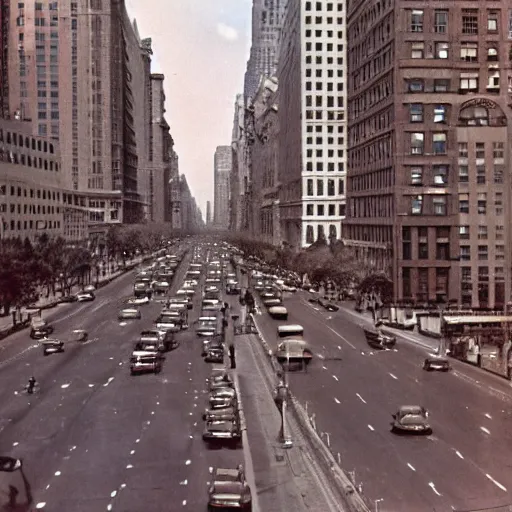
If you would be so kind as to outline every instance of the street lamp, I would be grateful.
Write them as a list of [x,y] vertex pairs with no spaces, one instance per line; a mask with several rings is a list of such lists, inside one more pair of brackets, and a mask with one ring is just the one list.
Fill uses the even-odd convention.
[[286,382],[286,373],[282,373],[275,390],[275,401],[281,415],[281,424],[279,436],[283,446],[283,448],[290,448],[294,445],[289,430],[286,418],[286,414],[289,396],[289,390],[288,385]]

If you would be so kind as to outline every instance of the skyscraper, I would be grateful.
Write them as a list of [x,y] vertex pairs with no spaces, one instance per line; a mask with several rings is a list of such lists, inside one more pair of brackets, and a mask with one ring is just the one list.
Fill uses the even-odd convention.
[[87,197],[83,206],[90,208],[91,223],[138,222],[143,210],[137,190],[138,150],[136,133],[148,128],[137,106],[138,101],[144,102],[144,64],[139,39],[126,11],[124,0],[86,0],[68,1],[40,0],[33,2],[10,2],[13,7],[9,13],[9,93],[9,113],[11,118],[32,122],[34,135],[58,139],[61,152],[64,186],[71,190],[83,192]]
[[510,68],[512,2],[429,1],[413,4],[405,0],[380,2],[380,8],[364,0],[352,0],[348,8],[349,132],[350,137],[347,217],[344,223],[344,242],[359,251],[359,258],[387,271],[395,284],[395,299],[422,304],[456,302],[465,306],[502,309],[511,298],[511,205],[510,180],[511,172],[510,145],[512,120],[510,111],[512,75]]
[[209,226],[210,226],[212,221],[211,216],[211,201],[207,201],[206,206],[206,225]]
[[281,237],[296,248],[309,246],[319,239],[337,239],[341,232],[341,222],[345,214],[346,151],[347,147],[345,101],[346,60],[345,33],[345,1],[325,2],[289,0],[283,25],[280,49],[278,75],[279,156],[280,208]]
[[214,157],[214,223],[218,229],[229,229],[230,213],[230,177],[232,165],[232,150],[231,146],[217,146]]
[[274,75],[277,67],[279,40],[279,36],[285,10],[286,0],[253,0],[252,19],[252,43],[244,81],[244,96],[247,102],[252,98],[258,87],[262,75],[269,77]]

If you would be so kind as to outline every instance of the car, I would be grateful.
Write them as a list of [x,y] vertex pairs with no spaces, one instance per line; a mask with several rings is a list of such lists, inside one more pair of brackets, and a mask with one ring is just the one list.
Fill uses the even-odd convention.
[[0,456],[0,472],[12,472],[22,468],[22,460],[18,458],[15,458],[7,456]]
[[54,327],[46,321],[42,319],[33,319],[31,323],[30,337],[35,340],[42,339],[50,335],[54,332]]
[[206,409],[202,416],[204,421],[223,420],[238,421],[239,416],[238,415],[238,409],[236,406],[234,406],[216,409]]
[[83,291],[85,292],[79,292],[74,296],[76,297],[76,301],[81,302],[87,302],[92,301],[96,298],[93,292],[87,292]]
[[93,292],[97,289],[96,288],[94,285],[90,284],[88,285],[86,285],[83,289],[84,292]]
[[245,512],[252,512],[252,496],[250,487],[246,480],[243,468],[240,466],[235,469],[228,469],[218,468],[213,471],[211,481],[208,490],[208,512],[214,512],[224,508],[244,511]]
[[279,306],[272,306],[268,308],[268,312],[271,318],[277,319],[280,320],[287,320],[288,318],[288,313],[287,308],[281,305]]
[[149,297],[146,295],[142,296],[136,297],[132,297],[127,300],[127,304],[132,305],[144,305],[149,303],[150,301]]
[[151,372],[156,374],[161,372],[162,368],[162,359],[159,353],[152,351],[152,352],[144,350],[145,351],[137,351],[137,350],[132,353],[130,360],[130,372],[132,376],[139,373]]
[[57,353],[64,352],[64,343],[62,340],[47,338],[43,338],[40,342],[43,348],[43,355],[46,356],[53,353]]
[[223,419],[207,420],[202,436],[203,441],[210,442],[233,442],[238,443],[241,439],[241,430],[238,421]]
[[417,405],[402,405],[395,414],[392,415],[393,419],[392,426],[392,432],[397,433],[412,433],[430,435],[432,434],[432,428],[428,421],[428,413],[424,407]]
[[216,409],[229,407],[237,404],[237,399],[236,390],[233,388],[220,388],[210,391],[209,402],[211,408]]
[[450,362],[447,357],[433,354],[431,354],[424,360],[423,369],[427,371],[450,371],[452,368]]
[[339,311],[339,306],[330,300],[325,298],[319,298],[318,300],[318,304],[320,305],[328,311],[332,312],[336,312]]
[[217,363],[222,364],[224,361],[224,348],[221,346],[208,346],[205,351],[204,361],[210,363]]
[[141,319],[141,313],[139,309],[137,308],[124,308],[119,312],[118,316],[118,320],[122,320]]

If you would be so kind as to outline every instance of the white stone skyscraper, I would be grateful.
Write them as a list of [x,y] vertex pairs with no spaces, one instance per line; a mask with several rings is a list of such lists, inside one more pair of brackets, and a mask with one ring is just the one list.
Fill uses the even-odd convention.
[[214,223],[218,229],[229,229],[230,215],[230,178],[232,167],[232,150],[231,146],[217,146],[214,158]]
[[269,77],[275,74],[277,67],[278,53],[280,32],[282,24],[287,0],[253,0],[252,23],[252,43],[244,81],[244,95],[246,102],[254,96],[259,85],[260,79],[262,75]]

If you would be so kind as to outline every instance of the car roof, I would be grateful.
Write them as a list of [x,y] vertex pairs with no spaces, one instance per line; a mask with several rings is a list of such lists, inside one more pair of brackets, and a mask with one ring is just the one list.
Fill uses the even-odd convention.
[[420,414],[422,413],[424,409],[422,406],[418,405],[403,405],[399,407],[399,412],[410,414]]

